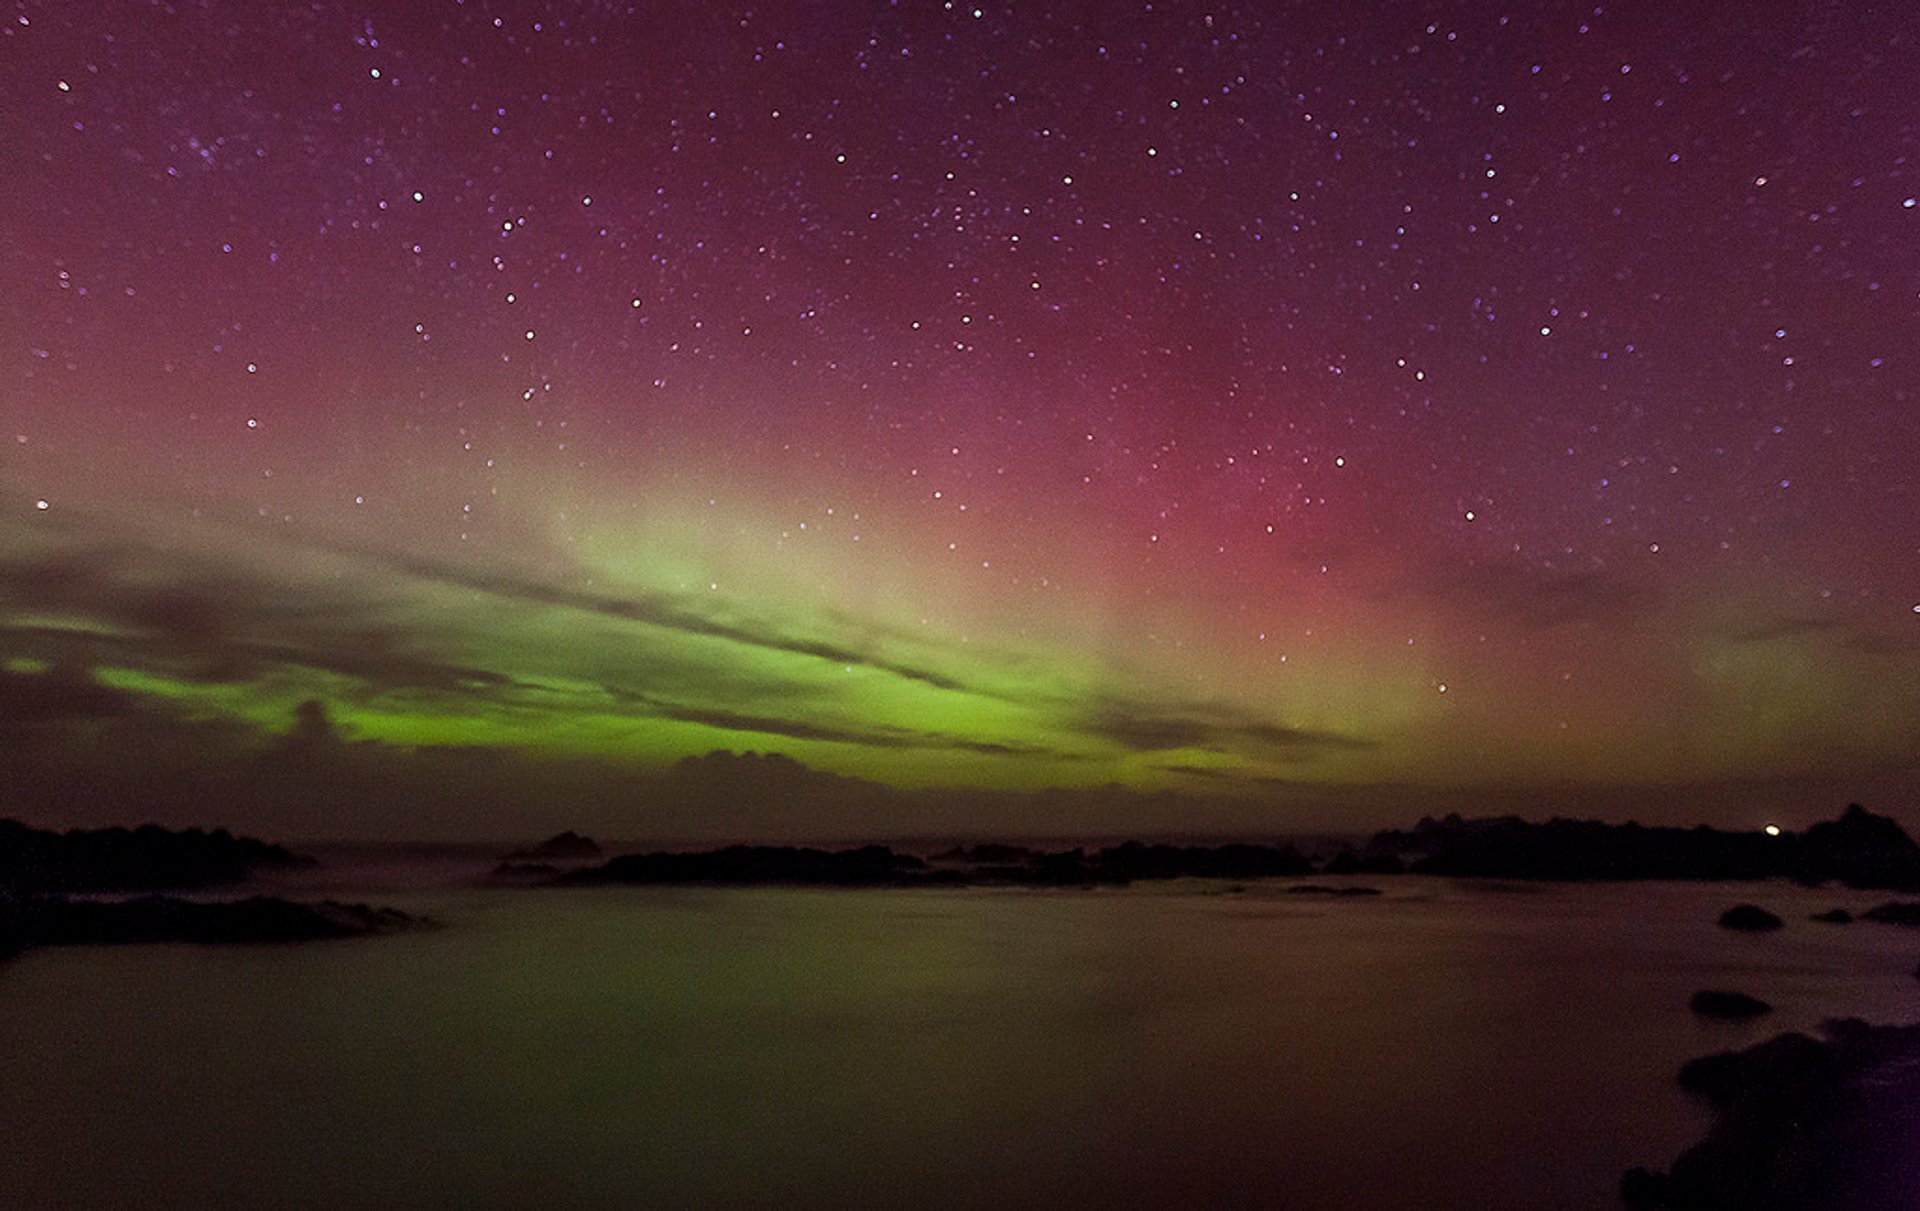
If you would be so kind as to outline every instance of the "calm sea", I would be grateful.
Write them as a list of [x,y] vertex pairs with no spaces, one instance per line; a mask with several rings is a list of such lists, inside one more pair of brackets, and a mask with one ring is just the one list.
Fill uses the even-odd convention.
[[[1920,936],[1873,924],[1814,925],[1807,912],[1884,898],[1770,885],[1507,886],[1414,878],[1379,880],[1387,895],[1336,901],[1202,884],[1097,891],[487,890],[387,883],[375,898],[437,917],[444,929],[390,938],[289,947],[35,951],[0,969],[0,1203],[10,1208],[646,1208],[1041,1207],[1611,1209],[1623,1167],[1667,1163],[1708,1121],[1672,1081],[1681,1061],[1847,1013],[1890,1022],[1920,1018]],[[1779,1006],[1753,1026],[1700,1022],[1685,1007],[1700,987],[1743,989]],[[1731,935],[1713,924],[1720,909],[1746,899],[1769,905],[1790,923],[1772,936]]]

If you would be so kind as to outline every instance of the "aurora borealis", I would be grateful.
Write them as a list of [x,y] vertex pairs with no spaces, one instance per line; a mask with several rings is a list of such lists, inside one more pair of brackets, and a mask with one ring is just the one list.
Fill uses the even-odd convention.
[[1920,788],[1920,207],[1919,10],[1900,4],[1611,5],[1051,4],[205,3],[10,3],[0,43],[0,516],[0,761],[15,799],[136,752],[211,770],[285,748],[305,721],[342,767],[414,752],[647,774],[712,749],[756,750],[918,794],[1119,787],[1228,802],[1282,830],[1319,802],[1377,803],[1379,824],[1426,800],[1575,795],[1624,819],[1651,787],[1738,820]]

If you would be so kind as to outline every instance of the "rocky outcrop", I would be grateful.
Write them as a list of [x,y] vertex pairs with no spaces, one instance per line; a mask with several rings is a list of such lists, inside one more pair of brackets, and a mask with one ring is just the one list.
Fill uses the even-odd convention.
[[1746,1020],[1770,1012],[1773,1008],[1769,1003],[1745,993],[1721,990],[1704,990],[1694,993],[1688,1005],[1696,1015],[1723,1020]]
[[543,862],[592,860],[602,854],[601,848],[593,839],[569,830],[560,833],[532,846],[510,852],[503,857],[502,862]]
[[1725,929],[1743,932],[1766,932],[1782,928],[1784,923],[1781,918],[1767,910],[1753,904],[1740,904],[1725,910],[1718,919],[1718,924]]
[[1920,903],[1912,902],[1890,901],[1862,912],[1861,918],[1868,921],[1911,928],[1920,926]]
[[258,871],[310,865],[313,861],[266,842],[221,830],[168,830],[154,825],[59,832],[34,828],[14,820],[0,820],[0,891],[20,895],[190,890],[239,883]]
[[1920,890],[1920,848],[1893,819],[1873,814],[1855,803],[1835,820],[1814,825],[1803,833],[1660,827],[1560,819],[1535,824],[1516,817],[1465,819],[1457,815],[1422,819],[1413,829],[1382,832],[1351,858],[1337,858],[1343,869],[1360,869],[1360,863],[1390,856],[1405,859],[1413,872],[1439,875],[1573,881],[1657,879],[1698,880],[1749,880],[1780,877],[1807,883],[1838,881],[1853,887]]
[[398,910],[335,902],[300,903],[268,896],[226,901],[200,901],[153,895],[124,900],[101,900],[42,897],[0,903],[0,956],[34,947],[179,942],[219,944],[292,942],[354,937],[418,927],[423,921]]

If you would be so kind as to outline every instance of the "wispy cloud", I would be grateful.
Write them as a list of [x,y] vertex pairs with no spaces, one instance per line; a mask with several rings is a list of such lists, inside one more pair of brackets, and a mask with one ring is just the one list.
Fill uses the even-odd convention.
[[1143,703],[1111,699],[1080,723],[1086,731],[1138,753],[1192,749],[1226,752],[1254,752],[1266,760],[1305,761],[1330,752],[1361,751],[1377,747],[1377,741],[1341,733],[1279,725],[1224,708],[1195,708],[1170,713]]

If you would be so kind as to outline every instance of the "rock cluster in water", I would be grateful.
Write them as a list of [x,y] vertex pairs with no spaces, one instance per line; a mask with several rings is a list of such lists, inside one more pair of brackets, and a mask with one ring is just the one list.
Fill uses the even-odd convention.
[[1238,844],[1204,847],[1126,843],[1089,852],[1082,848],[1051,852],[1008,846],[984,846],[945,853],[931,862],[878,845],[835,851],[804,847],[740,846],[690,853],[659,852],[625,855],[560,877],[568,883],[761,885],[768,884],[861,887],[979,884],[1026,886],[1094,886],[1189,877],[1237,879],[1312,874],[1314,865],[1294,847]]
[[[217,830],[168,830],[154,825],[59,832],[37,829],[13,820],[0,820],[0,959],[34,947],[165,942],[226,943],[304,941],[388,932],[422,923],[396,910],[333,902],[310,904],[263,896],[229,900],[201,900],[151,893],[193,891],[232,885],[262,871],[311,865],[313,861],[266,842]],[[126,898],[95,898],[130,892],[148,893]]]
[[213,944],[290,942],[354,937],[417,927],[421,920],[393,909],[330,901],[309,904],[262,896],[226,901],[198,901],[151,894],[121,901],[40,897],[0,903],[0,959],[33,947],[178,942]]
[[311,865],[313,861],[273,844],[221,830],[169,830],[153,825],[60,832],[37,829],[14,820],[0,819],[0,893],[22,895],[191,890],[241,882],[259,871]]
[[1658,879],[1683,880],[1753,880],[1780,876],[1810,883],[1833,881],[1859,888],[1920,891],[1920,848],[1895,821],[1853,804],[1836,820],[1815,824],[1803,833],[1660,827],[1558,819],[1533,824],[1516,817],[1422,819],[1413,829],[1380,832],[1353,860],[1403,858],[1413,872],[1441,875],[1575,881]]

